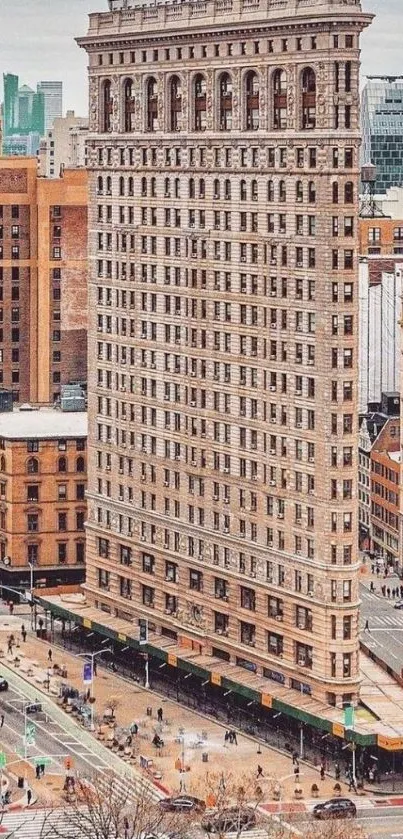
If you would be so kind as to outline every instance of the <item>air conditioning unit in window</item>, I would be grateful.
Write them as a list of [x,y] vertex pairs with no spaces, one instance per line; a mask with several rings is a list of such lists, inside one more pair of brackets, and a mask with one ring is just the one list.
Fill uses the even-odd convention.
[[258,475],[255,474],[251,476],[251,480],[254,481],[258,481]]
[[194,377],[192,378],[196,377],[197,373],[196,375],[196,371],[191,371],[191,377]]
[[146,537],[143,535],[140,536],[140,541],[143,542],[147,541],[146,540]]
[[111,472],[111,465],[109,464],[107,464],[105,468],[105,470],[109,472],[110,470]]
[[302,394],[302,389],[296,389],[295,393],[297,396],[301,396]]
[[273,540],[268,540],[267,544],[269,548],[270,547],[273,547]]
[[302,519],[301,518],[297,518],[295,522],[297,526],[298,525],[301,525],[302,521]]
[[283,520],[284,518],[284,513],[279,513],[278,515],[278,519]]
[[275,616],[275,620],[278,622],[282,622],[283,620],[283,616],[278,614],[278,615]]
[[276,455],[276,449],[270,449],[270,455]]
[[224,527],[223,529],[223,533],[226,534],[230,533],[229,532],[229,528]]
[[275,480],[270,480],[269,483],[270,486],[275,486],[276,484]]
[[169,487],[169,481],[164,481],[164,487]]
[[175,455],[174,460],[176,461],[180,461],[181,457],[180,459],[180,455]]
[[189,403],[190,407],[196,407],[196,402],[194,401],[192,401]]
[[195,460],[191,460],[191,465],[194,467],[198,466],[197,465],[197,461]]
[[219,499],[219,495],[218,494],[214,494],[213,496],[213,500],[216,501],[220,500]]
[[251,569],[249,576],[252,578],[256,578],[256,571],[252,570]]
[[312,456],[308,458],[308,462],[310,463],[314,463],[315,462],[315,458]]
[[230,499],[228,497],[224,497],[224,504],[228,504],[230,503]]
[[141,475],[141,481],[144,482],[146,481],[146,477],[145,475]]
[[150,366],[150,368],[154,370],[156,369],[156,365],[155,363],[151,363]]
[[228,467],[224,467],[223,472],[225,473],[223,474],[228,474],[230,473],[230,469]]
[[296,550],[295,552],[298,556],[302,555],[302,551],[300,550]]

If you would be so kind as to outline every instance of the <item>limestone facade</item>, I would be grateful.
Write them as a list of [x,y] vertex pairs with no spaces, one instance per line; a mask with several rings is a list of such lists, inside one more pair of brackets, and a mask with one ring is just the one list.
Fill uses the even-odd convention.
[[358,692],[357,421],[358,299],[359,35],[370,20],[357,0],[342,3],[331,0],[199,0],[140,8],[122,2],[111,12],[91,15],[88,35],[78,40],[89,55],[90,125],[88,156],[90,171],[90,249],[91,253],[89,347],[89,518],[87,532],[87,595],[100,609],[135,623],[148,617],[150,630],[201,653],[239,664],[269,680],[337,705],[352,699]]

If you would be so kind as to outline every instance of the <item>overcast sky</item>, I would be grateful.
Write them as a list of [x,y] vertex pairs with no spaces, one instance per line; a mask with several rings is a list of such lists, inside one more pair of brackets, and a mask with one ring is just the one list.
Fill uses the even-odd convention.
[[[21,82],[35,87],[37,81],[51,79],[62,80],[64,85],[64,108],[75,109],[77,115],[87,115],[86,53],[78,48],[74,41],[75,36],[85,33],[87,25],[86,17],[89,12],[107,10],[107,0],[0,0],[0,76],[4,71],[18,74]],[[403,9],[402,0],[362,0],[365,10],[375,12],[377,17],[370,30],[364,34],[362,42],[362,74],[403,74],[402,51]],[[2,95],[2,82],[0,89]]]

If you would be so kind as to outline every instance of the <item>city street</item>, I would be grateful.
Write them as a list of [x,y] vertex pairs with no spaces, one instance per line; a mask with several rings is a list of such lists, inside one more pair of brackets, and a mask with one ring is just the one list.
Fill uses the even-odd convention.
[[[367,586],[362,585],[360,594],[362,602],[361,613],[361,638],[367,647],[396,671],[400,671],[403,666],[403,610],[397,610],[393,608],[393,601],[369,590]],[[397,578],[392,578],[387,584],[392,587],[397,583]],[[379,582],[375,580],[375,584],[380,593],[380,586],[385,581]],[[369,631],[364,630],[367,619],[369,624]]]

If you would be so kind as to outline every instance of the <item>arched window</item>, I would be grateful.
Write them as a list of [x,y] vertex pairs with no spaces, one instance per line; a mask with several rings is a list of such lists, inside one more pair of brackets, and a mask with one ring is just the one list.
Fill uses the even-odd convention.
[[279,202],[285,203],[287,199],[285,182],[282,179],[279,183]]
[[151,197],[156,197],[156,179],[155,177],[151,177],[150,184],[150,191]]
[[253,201],[257,201],[258,199],[258,186],[257,179],[256,181],[255,179],[251,181],[251,200]]
[[67,472],[67,459],[64,457],[60,457],[58,460],[58,472]]
[[180,196],[180,180],[179,178],[175,178],[174,185],[174,197],[179,198]]
[[142,197],[146,197],[147,195],[147,179],[146,177],[142,177],[141,184],[141,193]]
[[133,82],[131,79],[127,79],[124,84],[124,128],[125,132],[134,132],[134,120],[135,104],[133,88]]
[[273,202],[274,200],[274,185],[272,180],[269,180],[267,184],[267,201],[269,202]]
[[205,197],[205,181],[202,177],[199,181],[199,197],[200,199],[204,199]]
[[81,456],[77,458],[76,463],[76,471],[79,472],[84,472],[85,470],[85,459]]
[[214,180],[213,189],[213,194],[215,200],[220,199],[220,181],[217,179]]
[[231,181],[227,178],[224,183],[224,196],[225,200],[231,200]]
[[188,189],[188,196],[191,200],[195,198],[195,182],[193,178],[189,178]]
[[169,197],[171,196],[170,185],[170,179],[167,177],[166,176],[164,183],[164,197]]
[[257,73],[253,71],[249,71],[246,76],[245,81],[245,107],[246,111],[245,116],[246,130],[257,130],[259,127],[259,82]]
[[106,80],[103,84],[102,89],[102,124],[101,128],[103,132],[110,132],[112,127],[112,120],[113,102],[111,92],[111,84],[110,80]]
[[124,178],[122,175],[119,179],[119,196],[124,196],[125,194],[125,183]]
[[304,198],[303,191],[303,185],[302,181],[297,181],[296,184],[296,202],[300,203],[303,202],[303,196]]
[[206,80],[203,74],[196,74],[193,85],[194,99],[194,131],[206,131]]
[[158,108],[157,85],[156,79],[152,77],[147,81],[146,92],[146,122],[147,130],[153,132],[157,129]]
[[308,202],[312,204],[316,203],[316,186],[314,181],[309,181],[308,184]]
[[170,131],[176,131],[180,130],[180,119],[182,108],[182,99],[181,82],[178,76],[174,75],[169,82],[169,127]]
[[219,83],[219,126],[220,130],[230,130],[232,126],[232,79],[228,73],[224,73],[220,76]]
[[103,178],[102,176],[98,176],[97,181],[97,193],[98,195],[102,195],[103,193]]
[[35,458],[30,458],[27,463],[27,473],[30,474],[37,474],[39,471],[39,464],[37,459]]
[[339,187],[338,182],[334,182],[332,185],[332,201],[335,205],[339,203]]
[[345,184],[344,191],[344,200],[346,204],[350,204],[354,203],[354,186],[353,182],[348,182]]
[[134,196],[134,180],[132,176],[131,175],[128,179],[128,195],[130,196]]
[[1,472],[5,472],[6,468],[6,461],[4,455],[2,455],[0,459],[0,470]]
[[301,78],[302,96],[302,110],[301,127],[304,129],[314,129],[316,125],[316,75],[312,68],[308,67],[303,70]]
[[247,199],[247,194],[246,181],[241,179],[240,184],[240,200],[242,201],[246,201]]
[[287,91],[286,79],[286,75],[285,71],[281,69],[277,69],[273,75],[272,87],[273,89],[273,127],[275,130],[286,129],[287,125],[287,99],[286,95]]
[[112,194],[112,180],[111,176],[107,176],[106,181],[106,194],[109,196],[113,195]]

